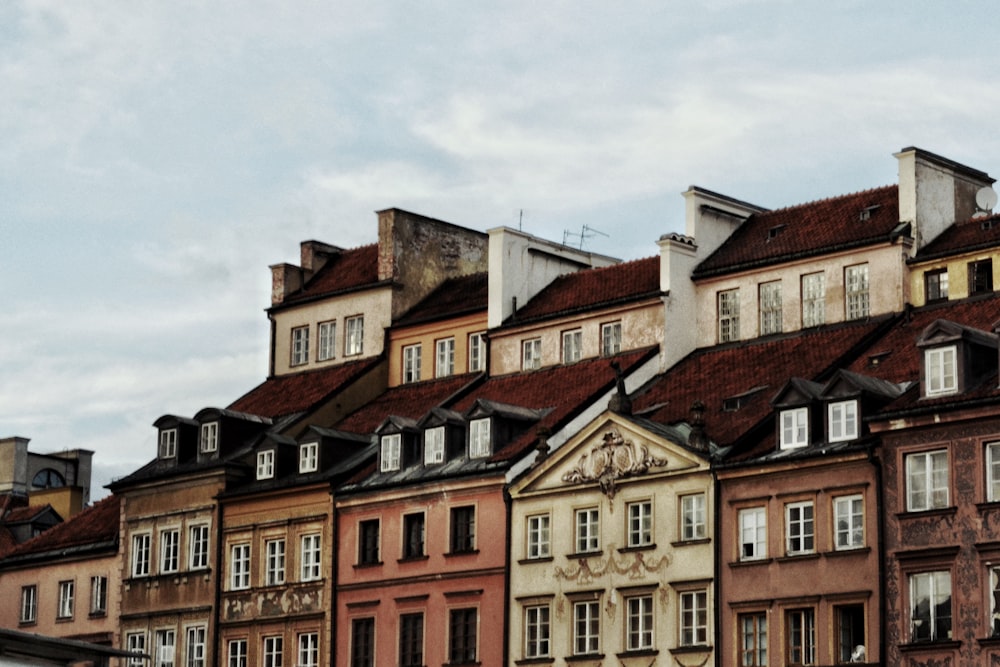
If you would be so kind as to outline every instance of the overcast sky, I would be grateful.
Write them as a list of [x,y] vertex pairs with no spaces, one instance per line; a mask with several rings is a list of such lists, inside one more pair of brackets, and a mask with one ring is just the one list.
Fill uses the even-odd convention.
[[476,229],[518,225],[531,234],[579,245],[586,225],[585,249],[629,259],[654,255],[660,234],[683,230],[683,192],[691,183],[774,209],[896,182],[895,152],[912,144],[996,175],[1000,174],[997,67],[998,8],[992,2],[741,0],[630,2],[400,2],[329,0],[318,2],[18,2],[0,2],[0,436],[27,436],[38,453],[78,447],[95,450],[94,498],[107,494],[102,486],[155,456],[155,419],[166,413],[192,416],[203,407],[227,405],[266,376],[270,264],[298,260],[299,242],[310,238],[350,248],[376,241],[376,210],[399,207]]

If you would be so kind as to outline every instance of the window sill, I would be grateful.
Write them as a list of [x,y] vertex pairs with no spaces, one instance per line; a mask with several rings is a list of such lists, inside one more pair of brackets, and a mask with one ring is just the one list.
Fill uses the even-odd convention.
[[992,636],[988,637],[980,638],[976,640],[979,645],[985,647],[991,647],[993,648],[1000,647],[1000,636]]
[[822,554],[826,557],[841,557],[855,555],[868,555],[871,551],[871,547],[864,546],[860,547],[847,548],[825,552]]
[[977,503],[976,506],[977,510],[981,513],[1000,510],[1000,501],[987,501],[982,503]]
[[535,563],[549,563],[553,561],[553,557],[549,556],[539,557],[522,559],[518,561],[518,565],[523,565]]
[[357,563],[352,567],[356,570],[363,569],[372,569],[380,567],[383,565],[383,561],[375,561],[377,562],[365,563]]
[[925,641],[898,645],[899,650],[903,653],[917,652],[928,650],[953,650],[957,649],[962,645],[962,641],[950,640]]
[[675,548],[702,545],[711,543],[711,538],[705,537],[707,538],[700,538],[671,542],[671,546]]
[[659,650],[655,649],[637,649],[635,650],[629,650],[616,654],[616,657],[620,660],[631,658],[646,657],[654,657],[659,654]]
[[425,554],[421,555],[413,556],[408,556],[401,558],[396,561],[399,563],[406,563],[421,562],[429,560],[429,556]]
[[554,657],[538,657],[536,658],[525,658],[513,661],[515,665],[530,665],[549,664],[553,664],[555,659]]
[[478,549],[471,549],[473,550],[454,551],[448,552],[443,555],[447,558],[478,555],[479,551]]
[[937,508],[924,510],[908,511],[896,513],[896,518],[900,520],[907,520],[934,517],[941,517],[954,516],[957,512],[957,506],[950,506],[943,508]]
[[93,619],[106,618],[107,614],[106,610],[102,610],[98,611],[91,611],[88,616],[88,618]]
[[657,546],[655,543],[641,545],[624,547],[617,549],[618,552],[623,554],[625,553],[647,551],[655,550]]
[[596,550],[594,551],[578,552],[576,553],[566,554],[566,558],[571,561],[580,560],[588,558],[598,557],[603,556],[603,550]]
[[590,661],[603,661],[604,657],[604,653],[589,653],[587,654],[581,654],[564,657],[564,661],[568,663]]
[[811,553],[792,554],[779,557],[776,558],[777,562],[782,563],[801,561],[811,560],[820,558],[820,554],[815,552],[809,552]]
[[672,655],[679,655],[708,652],[713,650],[713,646],[706,644],[696,644],[698,645],[683,646],[670,649],[669,650]]
[[744,567],[769,564],[776,559],[772,558],[759,558],[757,559],[751,559],[732,561],[729,564],[730,567]]
[[33,627],[37,625],[37,620],[33,619],[31,620],[27,620],[19,621],[18,626],[19,628],[28,627]]
[[62,617],[57,617],[56,619],[56,624],[70,623],[74,620],[72,616],[66,616]]

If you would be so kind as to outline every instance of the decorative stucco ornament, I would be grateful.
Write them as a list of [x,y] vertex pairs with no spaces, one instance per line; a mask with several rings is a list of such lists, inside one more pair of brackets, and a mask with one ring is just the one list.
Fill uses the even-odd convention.
[[597,482],[605,495],[612,501],[615,495],[617,481],[623,478],[643,474],[653,467],[666,465],[667,459],[662,459],[651,456],[647,446],[624,440],[616,430],[610,430],[604,434],[601,444],[591,447],[591,451],[580,456],[576,467],[564,474],[562,480],[569,483],[586,483]]

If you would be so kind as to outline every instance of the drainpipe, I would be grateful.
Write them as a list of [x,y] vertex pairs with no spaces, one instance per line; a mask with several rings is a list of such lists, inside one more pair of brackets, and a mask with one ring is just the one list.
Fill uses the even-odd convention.
[[[883,512],[884,499],[883,472],[880,459],[874,455],[874,444],[868,447],[868,460],[873,465],[876,482],[876,514],[879,518],[878,526],[877,547],[880,574],[878,584],[877,598],[879,602],[879,664],[886,664],[887,630],[887,606],[888,602],[885,597],[885,584],[887,573],[887,567],[884,536],[886,530]],[[871,657],[865,656],[869,661]]]
[[508,665],[509,656],[510,602],[511,543],[512,509],[512,499],[506,483],[503,488],[503,495],[506,512],[505,522],[506,524],[505,547],[504,586],[503,611],[504,616],[503,623],[503,632],[502,665]]
[[[212,621],[212,641],[215,653],[212,664],[217,665],[226,664],[221,657],[224,653],[220,638],[221,632],[220,626],[222,615],[221,603],[223,582],[222,576],[223,550],[223,504],[217,494],[215,498],[216,506],[216,522],[214,527],[216,536],[214,574],[214,617]],[[220,493],[225,491],[227,473],[223,473],[223,488]]]
[[716,667],[721,667],[721,644],[719,640],[722,636],[721,624],[721,588],[720,584],[722,563],[721,542],[719,532],[723,529],[721,525],[721,486],[716,477],[713,464],[710,471],[712,477],[714,505],[713,514],[713,524],[716,530],[713,536],[714,598],[714,610],[715,638],[714,662]]
[[339,564],[338,515],[336,510],[334,486],[331,482],[330,491],[330,508],[332,532],[330,542],[332,554],[331,562],[330,591],[330,603],[329,607],[330,613],[330,644],[329,648],[330,660],[328,664],[332,667],[336,665],[337,629],[337,620],[340,616],[337,609],[337,586],[339,570]]
[[275,347],[276,323],[272,314],[268,312],[268,317],[270,328],[269,355],[269,368],[268,377],[273,377],[275,372]]

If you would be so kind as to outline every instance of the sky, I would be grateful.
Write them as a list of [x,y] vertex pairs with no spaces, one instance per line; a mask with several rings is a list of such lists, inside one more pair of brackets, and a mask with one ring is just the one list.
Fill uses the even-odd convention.
[[376,242],[376,211],[394,206],[482,231],[503,225],[621,259],[653,256],[660,235],[684,229],[683,190],[695,185],[773,209],[897,182],[896,152],[913,145],[1000,176],[996,34],[1000,13],[992,2],[748,0],[421,2],[370,0],[195,2],[10,1],[0,5],[0,437],[25,436],[36,453],[82,448],[95,451],[92,495],[155,457],[155,420],[163,414],[191,416],[204,407],[224,407],[266,378],[271,264],[298,261],[299,243],[310,238],[348,248]]

